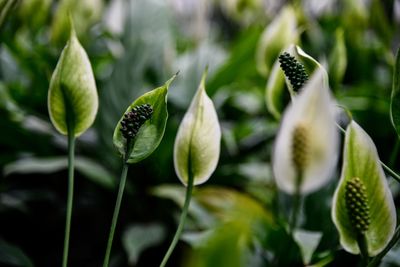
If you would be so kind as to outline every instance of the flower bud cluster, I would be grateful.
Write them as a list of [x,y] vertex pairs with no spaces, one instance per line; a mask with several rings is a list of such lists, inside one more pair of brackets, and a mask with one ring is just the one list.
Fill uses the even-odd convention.
[[367,198],[366,193],[366,188],[362,181],[357,177],[355,177],[347,182],[345,190],[345,198],[348,215],[350,219],[352,225],[354,229],[360,233],[363,233],[368,230],[370,224],[369,207]]
[[131,111],[130,111],[124,114],[124,118],[121,121],[121,126],[120,130],[123,136],[127,139],[133,139],[137,134],[140,128],[145,122],[146,120],[150,119],[153,113],[153,110],[150,104],[145,104],[134,107]]
[[298,92],[300,89],[308,79],[308,76],[303,65],[297,61],[295,57],[286,52],[285,52],[279,56],[279,60],[281,69],[283,70],[285,75],[289,80],[295,92]]
[[305,125],[301,124],[299,124],[294,128],[292,136],[292,161],[296,170],[298,175],[303,173],[304,170],[307,166],[309,159],[309,145],[308,130]]

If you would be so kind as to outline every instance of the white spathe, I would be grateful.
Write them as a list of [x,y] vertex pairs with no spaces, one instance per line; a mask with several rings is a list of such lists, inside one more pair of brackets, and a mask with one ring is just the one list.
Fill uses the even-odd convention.
[[352,121],[347,127],[344,145],[343,162],[341,177],[334,194],[331,211],[332,219],[339,233],[341,244],[345,250],[353,254],[359,254],[360,252],[358,245],[356,232],[349,217],[345,195],[347,182],[357,176],[365,187],[365,191],[367,201],[369,208],[368,216],[370,219],[369,228],[363,233],[367,243],[368,255],[372,257],[380,253],[392,239],[395,232],[396,224],[396,210],[393,198],[386,178],[380,162],[377,150],[373,141],[370,137],[356,122]]
[[179,127],[175,141],[174,148],[174,165],[176,173],[183,184],[187,185],[189,180],[189,176],[192,175],[194,185],[198,185],[207,181],[216,168],[218,163],[220,152],[221,131],[216,111],[212,101],[205,92],[205,82],[206,74],[203,74],[202,80],[196,93]]
[[280,189],[290,194],[295,193],[298,174],[293,162],[293,137],[294,129],[300,125],[307,128],[307,163],[303,170],[302,179],[299,190],[300,194],[305,194],[315,191],[328,182],[331,177],[336,165],[338,154],[338,134],[335,122],[334,113],[335,109],[333,100],[332,100],[323,69],[319,68],[304,86],[301,91],[285,111],[277,137],[274,149],[272,162],[274,175],[277,184]]

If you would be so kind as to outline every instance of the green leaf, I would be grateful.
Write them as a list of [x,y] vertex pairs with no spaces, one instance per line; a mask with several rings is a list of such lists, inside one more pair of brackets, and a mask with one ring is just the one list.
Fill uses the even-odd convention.
[[15,8],[19,3],[19,1],[17,0],[3,0],[5,1],[0,1],[0,30],[1,28],[9,15],[13,12]]
[[[41,29],[46,22],[46,20],[51,13],[50,10],[52,4],[52,0],[33,0],[31,1],[22,1],[18,9],[18,14],[21,20],[28,25],[29,25],[30,29]],[[68,25],[68,20],[66,20],[66,21]]]
[[[182,239],[186,241],[191,245],[193,250],[191,254],[194,258],[190,262],[186,262],[183,266],[194,266],[198,267],[202,266],[265,266],[265,264],[261,264],[258,252],[266,249],[259,247],[271,236],[271,232],[278,227],[271,213],[265,209],[263,205],[251,197],[235,190],[212,186],[205,186],[196,190],[193,196],[193,200],[217,219],[214,224],[206,228],[206,231],[185,233]],[[268,245],[267,250],[271,251]]]
[[393,125],[399,137],[400,137],[400,48],[399,48],[396,55],[393,78],[393,83],[391,96],[390,113],[392,125]]
[[48,108],[51,121],[57,130],[62,134],[68,135],[68,127],[70,127],[72,132],[75,136],[79,136],[91,126],[96,116],[98,107],[98,98],[94,76],[88,56],[77,38],[72,25],[72,29],[69,41],[63,50],[59,60],[51,78],[48,96]]
[[12,265],[10,266],[27,267],[32,267],[34,266],[32,262],[21,249],[4,241],[4,240],[0,239],[0,263],[5,264],[6,264],[6,266]]
[[228,267],[241,267],[246,266],[254,252],[250,249],[251,239],[251,233],[248,227],[240,222],[234,221],[230,221],[217,227],[202,240],[203,244],[198,248],[192,251],[191,256],[188,261],[185,262],[184,266],[203,267],[215,266]]
[[174,148],[174,165],[177,175],[183,184],[187,185],[189,174],[193,176],[194,186],[206,182],[217,167],[220,151],[221,132],[217,114],[212,101],[206,93],[205,88],[206,71],[203,76],[198,89],[179,127],[175,141]]
[[[148,157],[159,145],[163,137],[168,117],[167,104],[167,95],[169,86],[176,76],[176,73],[172,78],[167,81],[164,85],[144,94],[135,100],[127,109],[119,121],[114,131],[113,140],[115,146],[123,157],[126,158],[128,163],[136,163]],[[127,144],[126,140],[121,133],[121,122],[125,114],[131,111],[133,108],[143,104],[147,104],[151,105],[153,112],[152,117],[143,124],[134,140],[130,144],[131,147],[127,148]],[[125,157],[126,151],[130,151],[129,157]]]
[[345,41],[344,36],[344,31],[342,28],[338,28],[335,33],[335,44],[329,58],[329,74],[331,78],[331,80],[335,82],[335,84],[337,84],[341,83],[346,70],[347,64],[347,53]]
[[[13,174],[26,174],[37,173],[48,174],[67,169],[68,163],[67,157],[54,157],[52,158],[27,158],[18,160],[10,163],[4,166],[3,173],[6,176]],[[93,182],[98,184],[107,188],[111,188],[115,186],[115,181],[113,175],[106,169],[102,166],[96,162],[87,158],[81,157],[76,157],[75,162],[76,169],[87,178]]]
[[366,239],[369,256],[375,256],[386,246],[391,239],[394,233],[396,224],[396,213],[393,199],[387,181],[380,163],[376,148],[373,142],[366,132],[356,123],[352,121],[347,128],[346,132],[343,164],[341,177],[334,195],[332,210],[332,218],[334,223],[340,234],[340,242],[346,251],[355,254],[360,252],[357,242],[357,236],[359,234],[352,222],[349,215],[345,197],[348,182],[357,176],[365,187],[366,204],[368,202],[370,223],[368,229],[363,233]]
[[64,42],[68,38],[67,33],[69,28],[68,21],[70,15],[72,17],[77,26],[77,35],[81,38],[85,36],[88,32],[91,26],[95,23],[101,19],[104,4],[102,0],[92,0],[88,1],[72,0],[59,0],[53,18],[51,26],[50,34],[50,38],[52,42],[58,44]]
[[[173,185],[164,184],[156,187],[150,192],[157,197],[167,199],[172,201],[180,207],[182,208],[184,205],[186,189],[181,186],[175,184]],[[194,218],[197,226],[204,228],[208,228],[215,224],[215,219],[199,204],[195,198],[192,198],[189,209],[189,213],[190,217]]]
[[146,225],[133,225],[128,228],[124,233],[122,239],[122,243],[125,250],[128,256],[128,262],[130,266],[135,266],[137,263],[142,252],[151,247],[157,245],[162,242],[165,236],[165,229],[161,225],[157,224],[150,224]]

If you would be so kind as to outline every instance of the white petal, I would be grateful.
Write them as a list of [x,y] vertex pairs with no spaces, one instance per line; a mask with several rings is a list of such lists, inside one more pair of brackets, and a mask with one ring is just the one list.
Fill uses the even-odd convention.
[[334,118],[334,107],[325,78],[323,69],[318,69],[308,82],[307,82],[298,96],[293,101],[284,114],[280,129],[277,137],[273,154],[273,168],[274,174],[278,187],[282,190],[288,193],[294,193],[297,175],[292,159],[292,142],[294,129],[300,124],[305,126],[308,130],[309,149],[308,162],[303,174],[303,181],[300,187],[300,192],[304,194],[314,191],[321,187],[328,182],[331,177],[335,167],[337,159],[338,135]]

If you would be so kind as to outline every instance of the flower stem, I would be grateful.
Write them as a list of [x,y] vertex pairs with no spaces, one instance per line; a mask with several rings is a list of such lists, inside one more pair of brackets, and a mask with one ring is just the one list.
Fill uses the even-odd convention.
[[372,260],[368,265],[368,267],[373,267],[378,266],[382,259],[400,239],[400,226],[398,226],[392,239],[391,240],[385,248],[385,249],[372,259]]
[[364,234],[361,233],[357,235],[357,243],[360,251],[361,259],[362,257],[363,266],[367,266],[369,261],[368,246],[368,244],[366,238]]
[[188,182],[186,191],[186,195],[184,204],[179,223],[177,230],[171,243],[160,265],[160,267],[165,267],[180,237],[183,230],[187,215],[189,207],[193,189],[194,179],[193,175],[189,173]]
[[395,164],[399,150],[400,146],[400,141],[398,137],[397,136],[394,147],[393,149],[389,160],[389,164],[387,164],[391,167],[393,167]]
[[104,260],[103,265],[103,267],[108,267],[109,263],[110,255],[112,247],[113,239],[117,222],[120,208],[124,191],[128,169],[129,166],[125,159],[124,162],[122,169],[120,180],[119,189],[116,202],[112,220],[111,228],[110,229],[108,241]]
[[64,244],[63,257],[62,266],[67,267],[69,247],[70,234],[71,222],[73,202],[74,182],[74,158],[75,142],[75,138],[74,134],[71,130],[72,127],[68,127],[68,190],[67,201],[66,216],[65,231]]
[[400,183],[400,176],[396,173],[389,167],[381,161],[380,162],[382,166],[392,177],[394,179],[398,182]]
[[298,218],[298,216],[301,204],[301,197],[300,188],[302,181],[302,176],[301,171],[296,180],[295,191],[293,198],[293,204],[291,218],[289,226],[290,226],[290,231],[293,232],[296,227]]

